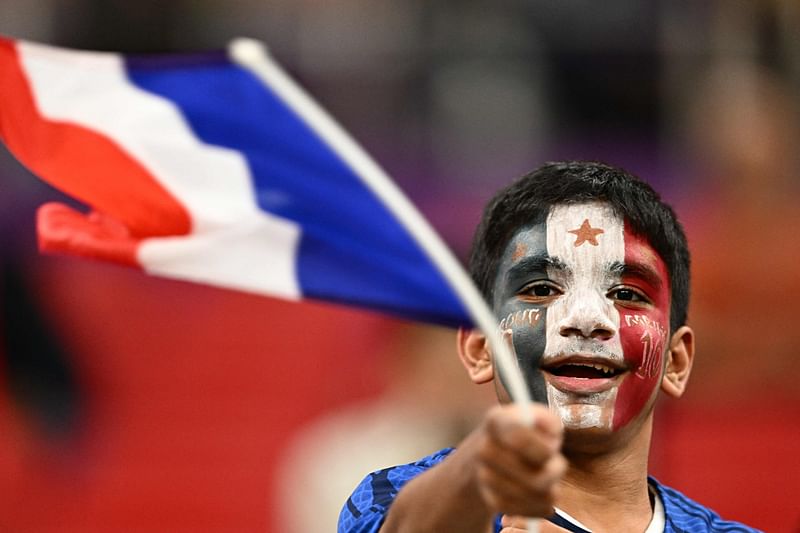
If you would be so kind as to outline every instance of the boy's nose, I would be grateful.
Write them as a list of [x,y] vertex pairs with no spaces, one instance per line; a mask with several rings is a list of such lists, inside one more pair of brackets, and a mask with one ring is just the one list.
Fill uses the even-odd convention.
[[618,327],[611,318],[609,306],[603,297],[595,294],[588,294],[584,293],[573,298],[571,302],[567,302],[567,313],[559,324],[559,334],[565,337],[578,336],[591,339],[608,340],[617,334]]

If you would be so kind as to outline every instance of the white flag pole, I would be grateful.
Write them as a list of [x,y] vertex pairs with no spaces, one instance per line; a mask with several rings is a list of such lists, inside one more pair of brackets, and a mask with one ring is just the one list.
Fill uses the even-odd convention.
[[[531,398],[523,376],[509,348],[503,340],[495,317],[466,272],[438,235],[392,180],[340,125],[281,69],[269,56],[264,45],[256,40],[240,38],[233,41],[229,46],[229,53],[233,61],[252,72],[312,127],[315,131],[385,204],[391,212],[409,232],[440,271],[464,306],[476,325],[487,337],[497,367],[512,399],[519,406],[525,423],[532,424],[533,420],[528,408]],[[538,520],[528,520],[528,530],[534,533],[539,531]]]

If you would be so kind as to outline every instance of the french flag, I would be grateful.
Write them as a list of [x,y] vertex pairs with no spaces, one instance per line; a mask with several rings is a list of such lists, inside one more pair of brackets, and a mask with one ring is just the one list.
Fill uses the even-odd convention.
[[0,138],[22,163],[47,182],[90,207],[87,214],[55,202],[41,207],[37,218],[41,249],[85,256],[141,268],[147,273],[295,300],[309,298],[356,305],[412,319],[448,325],[473,323],[442,267],[441,250],[424,241],[434,235],[418,214],[408,215],[408,201],[362,150],[252,41],[236,41],[228,52],[137,57],[109,53],[77,51],[0,38]]

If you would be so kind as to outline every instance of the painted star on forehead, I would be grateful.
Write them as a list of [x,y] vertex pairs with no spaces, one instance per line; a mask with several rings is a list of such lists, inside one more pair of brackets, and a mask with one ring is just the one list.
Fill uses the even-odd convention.
[[574,230],[567,231],[577,236],[574,246],[577,247],[587,242],[594,246],[598,246],[597,235],[604,233],[604,230],[600,228],[593,228],[587,219],[584,220],[580,227]]

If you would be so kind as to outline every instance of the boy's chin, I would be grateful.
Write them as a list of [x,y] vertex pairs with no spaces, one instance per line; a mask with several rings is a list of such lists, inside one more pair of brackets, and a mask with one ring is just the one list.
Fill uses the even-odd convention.
[[613,407],[602,405],[575,403],[576,404],[560,405],[556,406],[554,410],[560,417],[566,431],[591,431],[608,433],[612,430],[613,422]]

